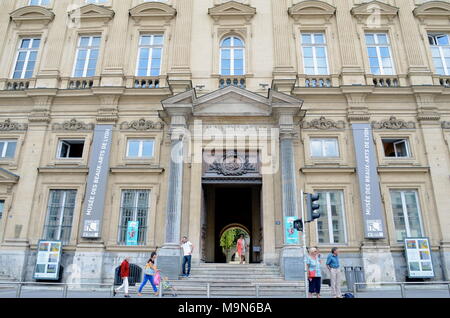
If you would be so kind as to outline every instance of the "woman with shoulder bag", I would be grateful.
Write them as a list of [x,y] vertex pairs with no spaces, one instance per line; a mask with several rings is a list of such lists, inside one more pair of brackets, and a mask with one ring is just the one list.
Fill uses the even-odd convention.
[[307,257],[306,261],[309,284],[309,298],[312,298],[314,294],[316,298],[320,298],[321,280],[321,271],[320,269],[321,261],[316,248],[311,248],[310,253]]
[[155,264],[155,261],[157,257],[156,252],[152,252],[151,256],[144,268],[144,279],[140,286],[138,290],[138,296],[142,296],[142,289],[149,280],[151,284],[155,295],[156,297],[158,295],[158,291],[155,283],[154,280],[155,275],[159,272]]

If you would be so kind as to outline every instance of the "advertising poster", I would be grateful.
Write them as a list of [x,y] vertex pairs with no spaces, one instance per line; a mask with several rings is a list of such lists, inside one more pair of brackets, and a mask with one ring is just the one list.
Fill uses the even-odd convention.
[[297,218],[293,216],[287,216],[289,217],[285,217],[285,240],[286,244],[300,244],[299,239],[299,232],[295,230],[294,226],[294,222]]
[[126,245],[129,246],[134,246],[138,245],[138,234],[139,222],[137,221],[128,221],[127,231],[126,240]]
[[59,280],[59,271],[62,252],[62,245],[61,241],[47,241],[41,240],[38,245],[37,252],[37,258],[36,262],[35,271],[33,277],[36,280]]
[[433,267],[430,247],[428,238],[405,238],[405,250],[408,268],[408,274],[409,278],[432,278],[435,276]]

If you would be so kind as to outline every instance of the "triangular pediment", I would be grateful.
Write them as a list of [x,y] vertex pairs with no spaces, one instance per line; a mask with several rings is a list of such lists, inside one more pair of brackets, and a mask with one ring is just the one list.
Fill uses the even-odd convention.
[[392,17],[397,15],[399,8],[384,3],[379,1],[370,1],[372,2],[365,3],[358,6],[352,9],[351,12],[354,16],[368,16],[374,14],[378,14],[382,16]]
[[261,95],[236,86],[228,86],[197,98],[194,89],[179,94],[162,101],[163,109],[168,112],[175,112],[181,109],[190,109],[191,115],[198,116],[235,117],[272,116],[274,107],[283,107],[295,109],[294,113],[300,111],[303,101],[295,97],[278,92],[270,90],[267,97]]
[[44,7],[38,6],[27,6],[18,9],[10,13],[11,19],[16,22],[37,22],[41,21],[47,24],[53,20],[55,15],[52,11]]
[[313,16],[315,17],[319,16],[329,18],[335,14],[336,8],[328,3],[321,1],[305,1],[298,3],[291,7],[288,11],[291,16],[295,18],[300,17],[309,17]]
[[130,16],[134,18],[142,18],[149,17],[156,18],[158,17],[171,18],[175,17],[176,13],[177,13],[175,9],[171,6],[164,3],[158,2],[146,2],[141,4],[140,4],[130,10]]
[[19,176],[3,168],[0,168],[0,183],[17,183],[19,179]]
[[108,8],[94,4],[89,4],[74,10],[71,12],[71,16],[75,18],[84,19],[96,19],[94,18],[102,19],[106,19],[111,20],[114,16],[114,11]]
[[253,17],[256,13],[256,9],[254,7],[234,1],[228,1],[228,2],[214,6],[208,10],[209,15],[215,18],[230,17],[244,17],[249,18]]
[[441,1],[432,1],[423,4],[417,7],[414,11],[414,15],[418,17],[431,17],[442,16],[440,17],[450,16],[450,3],[445,2]]

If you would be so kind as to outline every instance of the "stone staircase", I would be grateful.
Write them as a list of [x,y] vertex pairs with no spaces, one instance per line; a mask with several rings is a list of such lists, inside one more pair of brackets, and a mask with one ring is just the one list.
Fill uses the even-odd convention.
[[[256,297],[256,293],[258,292],[259,297],[304,297],[304,281],[285,281],[281,274],[278,266],[269,266],[261,264],[201,264],[192,266],[190,278],[182,278],[177,281],[171,281],[171,283],[177,290],[177,294],[182,297],[207,297],[207,284],[210,283],[210,297],[238,298],[241,297]],[[322,296],[326,297],[331,295],[328,285],[322,285]]]

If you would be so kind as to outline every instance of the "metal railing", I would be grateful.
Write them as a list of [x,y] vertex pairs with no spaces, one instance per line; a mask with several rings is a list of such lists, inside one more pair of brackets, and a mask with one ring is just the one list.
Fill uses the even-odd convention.
[[357,286],[360,285],[371,286],[392,285],[398,285],[400,286],[400,290],[401,298],[406,298],[406,288],[404,288],[408,285],[442,285],[446,285],[449,293],[449,298],[450,296],[450,281],[444,281],[440,282],[389,282],[367,283],[354,283],[353,288],[353,293],[356,299],[357,295]]
[[109,287],[109,294],[111,298],[113,296],[114,284],[91,283],[52,283],[30,282],[0,282],[0,286],[16,285],[16,298],[20,298],[22,294],[22,288],[27,285],[31,286],[48,287],[61,287],[62,298],[67,298],[69,287],[70,286],[105,286]]

